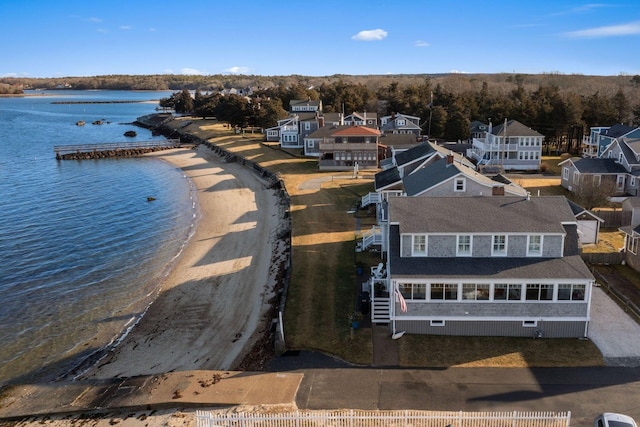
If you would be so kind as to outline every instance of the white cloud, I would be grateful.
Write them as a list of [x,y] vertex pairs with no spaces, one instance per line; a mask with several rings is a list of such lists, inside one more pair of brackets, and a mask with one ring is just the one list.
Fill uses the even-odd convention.
[[195,69],[186,67],[180,70],[180,73],[184,75],[202,75],[206,74],[206,73],[200,70]]
[[97,32],[102,33],[107,33],[109,32],[105,29],[103,28],[100,28],[96,29]]
[[382,40],[388,36],[388,32],[381,29],[377,29],[373,30],[364,30],[351,37],[355,40],[366,41],[373,41]]
[[248,73],[250,69],[248,67],[242,66],[236,66],[223,70],[226,72],[234,74],[246,74]]
[[127,25],[121,25],[119,28],[122,30],[131,30],[132,28],[131,26]]
[[157,30],[153,27],[151,27],[147,30],[150,32],[154,32]]
[[630,23],[610,26],[605,26],[563,33],[566,36],[572,38],[596,38],[620,36],[640,34],[640,21]]
[[414,45],[417,47],[428,47],[429,45],[429,43],[425,41],[421,40],[418,40],[414,42]]
[[92,22],[99,23],[103,21],[99,18],[93,17],[91,17],[84,20],[88,22]]

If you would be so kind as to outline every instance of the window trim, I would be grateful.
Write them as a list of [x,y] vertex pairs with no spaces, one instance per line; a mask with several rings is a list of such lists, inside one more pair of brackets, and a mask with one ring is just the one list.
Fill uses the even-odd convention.
[[[472,256],[473,252],[473,235],[465,234],[463,235],[457,235],[456,256],[463,257],[465,257]],[[465,238],[463,237],[467,237],[469,238],[468,245],[468,251],[461,251],[461,238]]]
[[[413,257],[422,256],[427,256],[428,254],[428,248],[427,244],[428,240],[428,236],[425,234],[413,234],[411,237],[411,254]],[[420,237],[424,239],[423,246],[424,244],[424,250],[422,251],[417,251],[416,248],[416,239]]]
[[[491,256],[507,256],[507,252],[508,236],[505,234],[497,234],[492,236],[492,245]],[[501,245],[504,249],[496,249],[496,239],[498,238],[504,238],[504,242],[500,243],[498,242],[499,248]]]
[[[543,235],[537,234],[533,235],[528,235],[527,238],[527,256],[530,257],[540,257],[542,256],[543,248],[543,242],[544,238]],[[533,238],[536,237],[540,239],[538,243],[539,247],[537,251],[532,251],[531,247],[532,243],[531,239]]]
[[466,190],[466,178],[462,177],[456,177],[454,180],[454,192],[465,192]]

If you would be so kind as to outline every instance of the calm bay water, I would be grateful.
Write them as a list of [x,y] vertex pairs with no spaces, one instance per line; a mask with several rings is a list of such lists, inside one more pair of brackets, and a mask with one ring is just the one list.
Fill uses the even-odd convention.
[[[0,385],[10,382],[53,379],[72,368],[80,360],[95,353],[117,337],[140,316],[156,294],[161,281],[188,239],[197,218],[197,204],[191,182],[176,168],[160,160],[148,158],[56,161],[52,146],[59,145],[162,139],[130,124],[137,117],[154,112],[157,103],[53,104],[58,101],[156,100],[168,96],[168,92],[52,91],[33,96],[0,99]],[[122,136],[126,130],[136,130],[137,138]],[[104,120],[104,125],[92,125],[93,120]],[[75,126],[78,120],[86,121],[86,126]],[[154,197],[156,201],[148,202],[146,197]]]

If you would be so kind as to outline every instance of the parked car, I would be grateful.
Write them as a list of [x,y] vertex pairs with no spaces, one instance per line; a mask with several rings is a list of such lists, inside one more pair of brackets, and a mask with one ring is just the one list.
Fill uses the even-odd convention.
[[621,414],[615,413],[604,413],[596,417],[594,421],[594,427],[637,427],[637,425],[633,418],[629,416]]

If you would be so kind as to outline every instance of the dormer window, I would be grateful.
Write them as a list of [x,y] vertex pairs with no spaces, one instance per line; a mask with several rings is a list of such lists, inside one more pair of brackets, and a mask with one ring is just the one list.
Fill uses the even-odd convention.
[[464,192],[466,189],[466,179],[464,178],[457,178],[455,179],[454,190],[456,192]]
[[527,256],[542,256],[542,235],[529,235],[528,238],[528,245]]
[[426,255],[427,252],[426,247],[426,235],[414,235],[413,238],[413,243],[412,247],[413,249],[412,254],[413,256],[417,256]]
[[493,237],[492,256],[505,256],[507,253],[506,244],[506,235],[494,235]]
[[397,125],[400,126],[405,126],[405,120],[403,119],[398,119],[397,121]]

